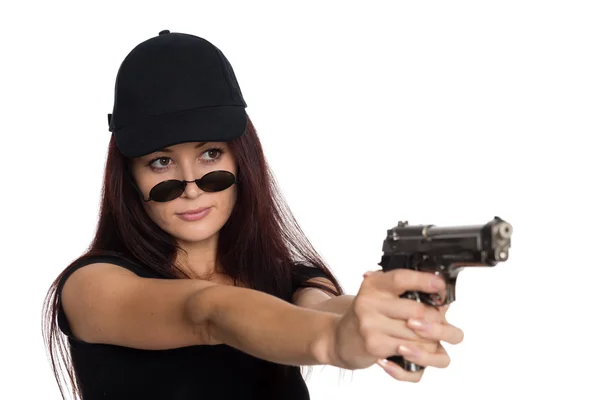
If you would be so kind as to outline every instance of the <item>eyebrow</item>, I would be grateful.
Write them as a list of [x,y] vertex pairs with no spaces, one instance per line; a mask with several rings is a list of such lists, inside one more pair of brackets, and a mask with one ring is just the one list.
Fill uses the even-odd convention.
[[[161,152],[172,153],[173,151],[169,149],[165,148],[158,150],[152,153]],[[194,147],[197,148],[204,146],[207,142],[200,142]]]

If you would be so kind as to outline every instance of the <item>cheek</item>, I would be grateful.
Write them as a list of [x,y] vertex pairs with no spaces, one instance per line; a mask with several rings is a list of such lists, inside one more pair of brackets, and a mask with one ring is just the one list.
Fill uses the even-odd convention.
[[232,188],[225,193],[222,193],[221,196],[212,203],[216,208],[212,211],[216,211],[214,221],[220,226],[216,227],[219,229],[229,218],[235,205],[236,201],[237,194],[236,189]]
[[162,228],[165,224],[165,217],[166,211],[164,206],[158,205],[154,202],[150,202],[144,207],[149,217],[158,225]]
[[233,208],[234,204],[235,205],[237,198],[237,193],[238,195],[237,189],[237,185],[234,185],[227,193],[227,203],[229,207]]

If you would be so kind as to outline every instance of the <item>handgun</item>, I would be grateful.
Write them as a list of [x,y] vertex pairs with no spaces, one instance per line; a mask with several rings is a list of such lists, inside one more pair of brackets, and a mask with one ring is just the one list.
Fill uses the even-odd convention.
[[[445,295],[416,292],[406,292],[398,297],[411,299],[435,307],[444,306],[455,301],[455,287],[458,274],[465,267],[478,267],[493,266],[508,260],[513,230],[512,225],[496,216],[493,220],[481,225],[450,226],[442,227],[431,225],[409,225],[407,221],[399,221],[398,225],[387,231],[387,235],[383,243],[383,255],[379,264],[384,272],[401,268],[433,273],[443,278],[446,283]],[[386,358],[408,371],[413,372],[421,371],[424,367],[406,360],[401,356],[396,355]]]

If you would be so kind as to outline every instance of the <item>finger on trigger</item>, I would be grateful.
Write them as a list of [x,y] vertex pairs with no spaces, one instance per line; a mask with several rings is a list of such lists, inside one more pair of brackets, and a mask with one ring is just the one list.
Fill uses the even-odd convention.
[[429,293],[436,293],[445,290],[445,282],[442,278],[431,273],[404,269],[398,269],[392,271],[390,282],[386,282],[393,293],[401,294],[410,291],[417,291]]

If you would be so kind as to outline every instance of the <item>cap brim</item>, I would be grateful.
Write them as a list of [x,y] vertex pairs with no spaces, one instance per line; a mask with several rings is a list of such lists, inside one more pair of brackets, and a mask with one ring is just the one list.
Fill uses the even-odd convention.
[[220,106],[216,107],[207,107],[155,116],[145,119],[134,125],[127,126],[114,132],[117,145],[121,153],[127,157],[139,157],[172,145],[188,142],[201,141],[229,141],[239,137],[245,132],[247,121],[247,115],[243,106]]

